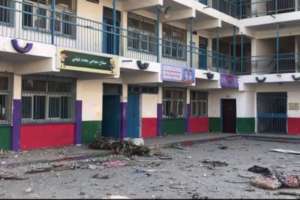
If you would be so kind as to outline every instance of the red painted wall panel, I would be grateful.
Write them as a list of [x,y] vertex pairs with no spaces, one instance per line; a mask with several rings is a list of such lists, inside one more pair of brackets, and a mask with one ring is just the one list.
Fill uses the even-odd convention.
[[300,118],[289,118],[288,121],[288,134],[291,135],[300,135]]
[[21,149],[24,150],[28,150],[44,148],[52,148],[73,145],[75,141],[75,125],[73,124],[46,124],[38,125],[40,124],[36,124],[32,125],[23,125],[21,128],[20,141]]
[[192,133],[208,133],[209,131],[209,119],[205,117],[191,117],[189,120],[189,132]]
[[157,119],[155,118],[143,118],[142,121],[142,137],[146,139],[147,138],[152,138],[157,137]]

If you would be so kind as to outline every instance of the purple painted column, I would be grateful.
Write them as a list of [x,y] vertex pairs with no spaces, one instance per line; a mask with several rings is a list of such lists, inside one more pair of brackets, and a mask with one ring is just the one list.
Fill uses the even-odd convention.
[[190,120],[191,112],[191,106],[192,105],[188,104],[186,106],[186,112],[185,125],[185,129],[187,134],[190,133],[189,120]]
[[123,141],[126,136],[127,138],[127,103],[125,102],[121,102],[121,117],[120,124],[121,122],[120,131],[120,139]]
[[158,136],[163,136],[162,131],[162,127],[163,111],[162,104],[158,104],[157,107],[157,132]]
[[82,101],[76,101],[75,110],[75,144],[82,144]]
[[22,105],[21,100],[13,100],[13,114],[12,119],[13,117],[12,137],[12,150],[15,151],[19,151],[20,149],[20,135],[22,119],[21,112],[22,109],[21,108]]

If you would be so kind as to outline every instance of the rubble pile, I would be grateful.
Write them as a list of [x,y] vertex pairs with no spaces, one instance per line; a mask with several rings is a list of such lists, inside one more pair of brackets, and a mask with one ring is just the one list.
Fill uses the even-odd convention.
[[124,155],[128,157],[137,156],[150,156],[150,149],[147,147],[143,145],[137,145],[135,144],[131,141],[118,141],[106,138],[99,138],[89,145],[89,148],[97,150],[109,150],[113,152],[115,154],[119,154]]

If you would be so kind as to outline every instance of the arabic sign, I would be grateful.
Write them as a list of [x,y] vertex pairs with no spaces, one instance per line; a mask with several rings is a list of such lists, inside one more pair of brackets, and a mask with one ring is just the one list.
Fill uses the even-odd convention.
[[176,67],[175,66],[163,65],[162,67],[161,79],[164,81],[171,82],[180,82],[184,83],[191,84],[195,83],[196,80],[195,75],[195,69]]
[[225,74],[221,74],[221,86],[222,88],[233,89],[237,89],[239,88],[239,84],[237,76]]
[[78,71],[99,72],[108,72],[112,73],[115,64],[112,58],[108,57],[93,55],[81,53],[70,51],[62,51],[61,54],[61,61],[62,65],[61,67],[62,69],[66,69]]

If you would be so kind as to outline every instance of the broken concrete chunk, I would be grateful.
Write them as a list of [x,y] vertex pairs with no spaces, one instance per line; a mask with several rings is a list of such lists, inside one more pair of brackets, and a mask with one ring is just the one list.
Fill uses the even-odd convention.
[[252,185],[259,188],[269,190],[276,190],[280,188],[281,188],[282,184],[275,176],[269,177],[262,176],[258,176],[250,181],[251,185]]
[[260,174],[264,176],[272,176],[272,173],[270,169],[263,167],[255,165],[255,166],[252,167],[248,169],[248,171],[253,173]]

